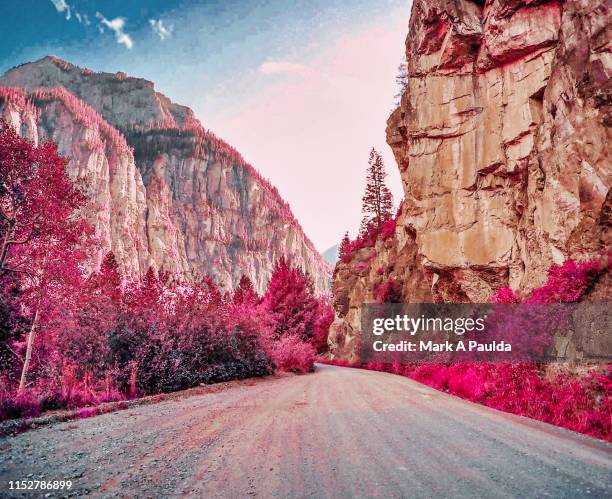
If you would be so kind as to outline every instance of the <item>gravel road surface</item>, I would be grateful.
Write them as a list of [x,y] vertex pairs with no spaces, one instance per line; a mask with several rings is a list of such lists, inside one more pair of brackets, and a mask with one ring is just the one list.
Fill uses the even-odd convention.
[[221,392],[158,403],[81,420],[56,424],[11,437],[0,438],[0,497],[17,495],[8,489],[8,481],[24,479],[73,480],[72,491],[49,496],[153,497],[184,496],[236,498],[363,497],[523,497],[612,497],[612,446],[562,429],[488,409],[436,391],[408,379],[384,373],[320,365],[314,374],[268,378],[238,383]]

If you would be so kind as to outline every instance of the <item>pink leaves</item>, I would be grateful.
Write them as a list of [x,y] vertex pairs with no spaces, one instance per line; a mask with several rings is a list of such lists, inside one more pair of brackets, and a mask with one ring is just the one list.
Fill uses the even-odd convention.
[[272,349],[271,357],[278,370],[305,373],[309,372],[313,370],[314,362],[316,351],[314,347],[310,344],[301,340],[296,336],[292,335],[288,335],[275,342]]
[[373,247],[379,241],[385,241],[394,236],[397,224],[397,218],[384,220],[379,226],[375,223],[367,223],[355,241],[348,240],[348,233],[346,233],[341,243],[339,259],[342,263],[349,263],[353,255],[358,251],[367,247]]
[[397,223],[397,219],[390,219],[384,221],[381,228],[380,237],[383,241],[388,239],[394,236]]
[[505,287],[497,290],[494,294],[491,299],[492,303],[505,304],[520,303],[521,301],[520,293],[511,289],[510,287]]
[[81,264],[84,259],[83,251],[89,242],[92,231],[91,227],[78,216],[79,210],[84,206],[86,199],[65,172],[66,161],[57,155],[55,143],[45,142],[36,147],[21,137],[5,122],[0,122],[0,176],[4,186],[0,194],[0,235],[3,242],[0,254],[0,274],[14,274],[18,276],[22,293],[21,302],[28,315],[34,315],[34,310],[41,309],[43,322],[49,320],[58,302],[64,299],[70,286],[78,286],[82,278]]
[[561,265],[552,265],[546,283],[542,286],[533,290],[528,297],[522,297],[518,291],[514,291],[507,287],[498,289],[490,300],[494,303],[532,303],[537,304],[570,303],[577,302],[589,286],[602,270],[602,263],[597,259],[578,262],[569,259]]
[[401,288],[399,284],[395,280],[390,278],[377,285],[374,286],[374,295],[377,303],[397,303],[401,301]]
[[598,260],[593,260],[581,262],[576,262],[572,260],[568,260],[562,266],[553,265],[550,270],[547,282],[541,287],[534,290],[526,301],[528,303],[569,303],[578,301],[589,285],[601,270],[601,264]]

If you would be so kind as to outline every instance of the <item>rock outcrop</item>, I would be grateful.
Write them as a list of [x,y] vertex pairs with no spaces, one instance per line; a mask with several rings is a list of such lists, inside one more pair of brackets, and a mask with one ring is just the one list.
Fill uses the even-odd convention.
[[191,279],[209,275],[227,289],[232,289],[243,274],[249,275],[259,292],[264,290],[276,260],[282,255],[310,274],[318,291],[329,288],[329,268],[302,230],[287,204],[272,185],[244,160],[236,150],[203,128],[189,108],[175,104],[155,90],[153,83],[143,79],[127,77],[124,73],[97,73],[80,68],[54,57],[15,67],[0,78],[0,115],[33,141],[51,138],[58,143],[60,154],[69,159],[68,170],[73,179],[83,181],[92,201],[89,216],[101,241],[99,253],[91,258],[98,264],[106,252],[112,250],[126,273],[142,274],[151,266]]
[[612,240],[610,228],[612,164],[610,144],[612,119],[612,11],[607,0],[569,0],[565,2],[540,0],[414,0],[406,45],[408,82],[400,104],[388,120],[387,137],[402,174],[405,195],[394,238],[356,252],[351,261],[337,265],[333,286],[338,314],[329,338],[333,356],[356,360],[359,346],[359,305],[374,299],[374,289],[384,280],[395,280],[404,302],[486,302],[496,289],[507,285],[526,292],[542,284],[552,263],[595,257],[610,249]]

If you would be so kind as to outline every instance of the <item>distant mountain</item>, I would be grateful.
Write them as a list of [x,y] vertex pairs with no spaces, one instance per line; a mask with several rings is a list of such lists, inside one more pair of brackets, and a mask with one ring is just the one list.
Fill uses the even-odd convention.
[[323,258],[332,266],[335,266],[337,261],[339,257],[339,246],[338,244],[329,248],[324,252],[322,254]]
[[57,142],[59,153],[69,160],[67,169],[72,178],[84,181],[92,202],[89,217],[101,242],[100,252],[91,257],[98,264],[106,252],[112,250],[121,266],[129,274],[143,274],[151,266],[191,280],[208,274],[226,289],[234,288],[243,273],[252,279],[258,291],[264,290],[276,260],[284,257],[310,274],[318,291],[329,289],[330,268],[303,231],[286,203],[275,188],[244,160],[236,150],[204,128],[191,109],[174,103],[156,90],[152,82],[122,73],[98,73],[78,67],[55,57],[45,58],[13,68],[0,78],[0,116],[10,123],[23,135],[34,141],[50,138]]

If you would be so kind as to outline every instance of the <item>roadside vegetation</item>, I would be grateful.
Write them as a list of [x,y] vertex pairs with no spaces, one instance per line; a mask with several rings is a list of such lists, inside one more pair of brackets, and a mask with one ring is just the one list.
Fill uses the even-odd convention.
[[[598,438],[612,441],[612,365],[586,365],[574,366],[529,362],[506,364],[480,362],[460,363],[425,363],[421,364],[351,363],[342,360],[320,357],[319,362],[341,366],[388,372],[408,377],[450,394],[497,409],[547,422]],[[362,203],[363,219],[357,239],[351,240],[347,232],[339,245],[339,264],[350,264],[353,257],[361,248],[372,247],[394,235],[401,206],[393,217],[391,195],[385,184],[386,173],[380,155],[372,149],[367,171],[365,192]],[[580,262],[569,261],[551,268],[546,284],[524,296],[508,287],[498,290],[491,298],[491,302],[503,304],[536,304],[536,309],[545,310],[538,305],[579,302],[592,285],[608,270],[612,255],[608,254],[599,259]],[[550,341],[551,317],[528,321],[517,318],[504,317],[504,323],[511,325],[512,330],[503,330],[501,339],[522,338],[517,344],[540,344],[541,348],[547,348],[546,341]],[[373,286],[373,298],[378,303],[402,303],[401,283],[389,279]]]
[[88,201],[80,185],[69,178],[65,170],[66,160],[60,157],[53,141],[36,146],[19,136],[9,125],[0,121],[0,419],[36,416],[43,411],[80,407],[189,388],[203,384],[270,374],[276,369],[303,373],[312,370],[315,354],[325,348],[328,328],[334,316],[327,298],[316,297],[310,277],[281,257],[277,262],[264,296],[259,296],[246,275],[233,292],[223,292],[209,276],[193,283],[151,268],[142,276],[124,275],[113,253],[108,253],[98,266],[91,258],[100,252],[93,228],[83,216]]
[[[337,360],[321,358],[319,362],[335,365],[381,371],[408,377],[444,392],[506,412],[528,417],[559,426],[603,440],[612,441],[612,365],[574,366],[529,362],[504,364],[481,362],[437,364],[429,363],[419,364],[353,363]],[[605,269],[599,261],[572,262],[567,260],[564,265],[552,267],[546,284],[524,297],[509,288],[500,289],[492,298],[493,303],[526,303],[545,304],[577,302]],[[538,324],[533,324],[528,334],[538,334]]]

